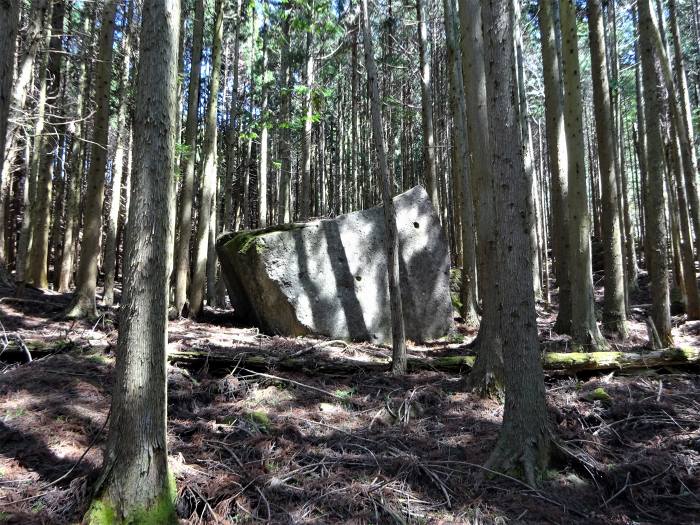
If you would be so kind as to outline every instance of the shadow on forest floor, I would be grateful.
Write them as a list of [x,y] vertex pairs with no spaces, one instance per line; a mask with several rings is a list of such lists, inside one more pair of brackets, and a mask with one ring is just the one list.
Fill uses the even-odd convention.
[[[220,377],[169,367],[169,442],[172,468],[178,480],[180,516],[188,523],[246,522],[305,523],[375,523],[443,521],[490,523],[500,517],[527,523],[623,523],[662,520],[688,524],[700,511],[698,474],[700,403],[700,380],[697,375],[651,373],[645,376],[601,376],[582,381],[574,379],[549,379],[548,398],[555,432],[574,450],[580,461],[553,464],[538,493],[501,476],[482,478],[481,466],[495,443],[503,408],[498,404],[464,392],[461,376],[426,371],[399,379],[387,375],[316,377],[278,372],[278,380],[246,372]],[[112,357],[55,355],[6,371],[0,378],[0,515],[8,523],[72,523],[86,507],[89,483],[100,464],[112,364]],[[70,469],[92,441],[96,442],[83,461],[62,482],[46,487]],[[593,401],[592,391],[603,387],[612,401]]]
[[[184,523],[441,523],[614,523],[651,522],[694,523],[700,514],[700,376],[685,370],[651,370],[609,374],[585,374],[572,378],[547,377],[547,389],[553,430],[574,457],[555,461],[536,492],[505,477],[488,475],[480,468],[495,444],[503,406],[464,392],[462,376],[425,370],[399,379],[383,374],[313,375],[274,370],[275,379],[239,369],[236,374],[169,367],[169,440],[171,467],[178,480],[178,510]],[[116,329],[114,308],[97,322],[66,322],[56,318],[70,297],[30,290],[23,301],[0,301],[0,318],[6,330],[29,340],[70,339],[93,350],[46,356],[26,365],[11,364],[0,370],[0,523],[75,523],[87,506],[90,485],[99,467],[106,428]],[[171,321],[169,342],[180,347],[224,348],[289,355],[308,350],[317,339],[261,336],[257,329],[237,327],[229,312],[208,310],[205,322]],[[463,353],[474,334],[458,326],[464,341],[412,347],[415,356]],[[644,292],[634,299],[631,346],[646,343]],[[700,323],[674,317],[676,343],[699,346]],[[566,347],[566,337],[551,333],[556,312],[538,305],[540,339]],[[328,346],[322,351],[367,356],[388,354],[388,348],[356,344],[342,350]],[[594,400],[597,388],[603,388],[610,400]]]

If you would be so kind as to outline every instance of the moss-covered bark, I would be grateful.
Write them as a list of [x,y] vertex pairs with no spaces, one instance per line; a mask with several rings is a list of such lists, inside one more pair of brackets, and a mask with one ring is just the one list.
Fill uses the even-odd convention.
[[84,519],[85,525],[166,525],[178,523],[175,504],[177,494],[175,480],[171,473],[167,478],[167,485],[160,494],[150,504],[138,506],[126,512],[109,495],[105,494],[93,500]]

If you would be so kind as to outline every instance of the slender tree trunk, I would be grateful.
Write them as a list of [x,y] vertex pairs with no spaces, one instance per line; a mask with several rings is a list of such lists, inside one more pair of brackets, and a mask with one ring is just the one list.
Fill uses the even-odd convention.
[[[39,187],[44,181],[41,175],[42,159],[46,137],[44,136],[48,77],[49,47],[51,36],[51,27],[47,26],[45,35],[46,45],[39,63],[37,80],[38,94],[37,104],[35,108],[37,115],[34,127],[32,146],[31,150],[29,175],[25,182],[28,186],[28,206],[25,207],[22,219],[22,229],[19,243],[17,280],[19,284],[17,295],[21,296],[26,282],[36,286],[42,285],[46,280],[46,271],[36,267],[36,259],[32,260],[35,250],[32,249],[34,237],[37,232],[37,223],[41,211],[39,200]],[[43,206],[46,207],[46,199],[42,198]]]
[[[245,229],[252,227],[252,215],[250,193],[250,186],[252,159],[253,137],[251,132],[247,139],[247,144],[243,175],[243,222],[242,227]],[[250,42],[251,48],[249,58],[249,74],[250,108],[254,107],[255,103],[255,77],[254,73],[255,63],[255,42],[257,38],[257,33],[256,12],[253,6],[250,10]],[[250,127],[252,130],[252,115]]]
[[352,43],[351,80],[351,127],[350,150],[350,158],[351,172],[350,189],[346,211],[359,208],[360,204],[358,153],[360,136],[358,118],[358,105],[360,101],[359,86],[358,57],[358,30],[354,34]]
[[0,282],[7,282],[9,279],[6,273],[5,234],[5,213],[6,197],[11,179],[10,174],[3,171],[5,144],[12,99],[12,88],[15,70],[15,57],[17,36],[20,14],[20,2],[13,0],[0,0],[0,156],[0,207]]
[[[641,55],[638,37],[635,41],[635,72],[636,106],[637,134],[633,133],[633,138],[637,155],[639,167],[638,188],[637,194],[639,199],[637,206],[639,212],[644,258],[644,264],[648,271],[648,261],[647,238],[645,224],[645,217],[643,201],[644,197],[644,182],[647,177],[647,155],[645,113],[646,109],[644,103],[644,88],[642,80],[641,63]],[[636,33],[639,34],[639,30],[637,18],[637,7],[633,8],[633,21],[636,27]]]
[[667,257],[667,231],[664,219],[664,160],[659,117],[661,113],[659,88],[655,62],[658,49],[654,44],[659,32],[655,25],[649,0],[640,0],[638,4],[639,14],[639,44],[641,55],[645,110],[647,178],[645,197],[646,230],[648,239],[649,259],[647,266],[650,275],[652,302],[651,311],[654,324],[663,345],[672,346]]
[[541,36],[545,100],[545,111],[548,163],[551,180],[550,186],[552,213],[552,248],[554,259],[554,269],[559,291],[559,310],[554,329],[560,333],[571,333],[571,288],[569,271],[568,166],[560,60],[557,48],[558,42],[556,35],[555,10],[558,5],[558,0],[539,0],[539,17]]
[[179,236],[176,247],[174,305],[178,315],[182,315],[187,296],[190,267],[190,244],[192,229],[192,211],[195,167],[197,139],[197,117],[200,95],[200,81],[204,18],[204,0],[195,0],[194,25],[193,29],[190,77],[188,92],[188,110],[186,119],[184,143],[187,151],[183,154],[182,185],[178,219],[177,223]]
[[303,80],[306,87],[306,91],[304,97],[304,103],[305,113],[301,147],[302,153],[302,177],[301,184],[300,217],[303,220],[307,220],[311,215],[312,198],[311,177],[312,124],[313,120],[312,92],[314,80],[313,34],[311,30],[306,31],[306,66]]
[[87,37],[82,40],[83,55],[80,61],[78,77],[78,91],[75,103],[76,122],[72,126],[72,141],[67,162],[65,220],[63,246],[60,259],[60,269],[58,273],[57,286],[58,291],[64,293],[68,292],[72,283],[74,264],[76,257],[76,243],[80,218],[80,209],[79,205],[83,163],[84,142],[83,137],[83,120],[87,113],[87,102],[90,98],[88,92],[90,87],[87,64],[90,59],[90,54],[89,50],[94,40],[94,21],[97,9],[93,8],[89,13],[83,13],[82,33]]
[[432,89],[430,69],[430,64],[428,60],[428,36],[424,0],[416,0],[416,5],[418,24],[418,35],[421,84],[421,98],[423,141],[423,152],[424,176],[428,193],[433,204],[440,216],[440,206],[438,194],[436,168],[434,134]]
[[[2,159],[0,178],[5,174],[9,174],[9,170],[12,160],[15,138],[20,125],[19,118],[25,105],[34,68],[37,53],[41,45],[45,40],[44,32],[47,11],[50,5],[48,0],[32,0],[29,15],[24,47],[20,53],[15,81],[12,87],[9,119],[7,121],[4,142],[4,150],[0,151]],[[14,54],[9,60],[14,61]]]
[[491,138],[493,175],[495,182],[494,200],[496,211],[496,246],[498,273],[496,280],[504,361],[506,396],[503,423],[496,446],[487,463],[486,467],[507,472],[519,471],[527,483],[534,487],[539,473],[546,468],[549,457],[549,437],[546,412],[544,378],[540,360],[530,250],[527,194],[532,190],[523,163],[523,150],[518,123],[518,106],[511,101],[518,100],[515,74],[514,27],[513,3],[508,1],[508,9],[499,0],[483,0],[482,14],[484,31],[486,75],[489,121],[489,134]]
[[530,223],[528,226],[530,238],[530,244],[533,275],[533,284],[536,298],[542,298],[542,288],[540,278],[540,270],[538,256],[537,225],[537,207],[536,203],[537,187],[535,183],[534,168],[534,157],[531,126],[528,118],[529,114],[525,81],[525,72],[522,47],[522,37],[519,24],[521,19],[520,2],[516,0],[514,4],[514,23],[513,27],[515,41],[517,90],[519,107],[519,126],[522,137],[523,153],[525,173],[529,180],[530,191],[527,193]]
[[84,217],[83,232],[80,248],[80,260],[74,297],[66,313],[67,318],[93,317],[97,316],[96,299],[96,291],[98,272],[98,260],[100,253],[100,243],[108,137],[110,109],[110,92],[114,35],[114,22],[118,0],[108,0],[104,7],[99,39],[99,53],[95,76],[95,113],[90,166],[87,176],[87,187],[84,199]]
[[198,220],[195,242],[195,259],[191,284],[189,294],[190,317],[195,318],[200,314],[203,308],[204,292],[208,254],[208,244],[210,219],[216,191],[217,159],[217,105],[221,60],[221,48],[223,32],[223,7],[222,0],[216,0],[215,8],[216,18],[213,31],[212,58],[212,66],[209,99],[207,107],[205,136],[203,154],[203,169],[200,198]]
[[671,162],[669,172],[670,177],[669,182],[671,188],[669,193],[676,192],[677,198],[678,219],[681,238],[680,247],[686,299],[686,312],[689,319],[700,319],[700,299],[695,269],[691,228],[689,217],[689,208],[686,196],[681,166],[680,149],[675,131],[671,129],[669,146]]
[[268,152],[269,132],[268,128],[269,124],[269,84],[266,78],[268,67],[267,28],[262,37],[262,66],[263,76],[261,80],[261,108],[260,121],[261,127],[260,140],[259,169],[258,174],[259,188],[258,192],[259,196],[259,228],[265,228],[268,224]]
[[455,127],[454,140],[456,145],[454,174],[457,184],[459,202],[462,246],[463,252],[461,299],[462,304],[461,313],[466,325],[472,327],[477,327],[479,323],[477,310],[476,275],[476,260],[474,226],[474,214],[470,175],[468,169],[469,158],[468,139],[466,123],[466,105],[461,63],[457,39],[455,7],[454,0],[443,0],[448,60],[450,71],[450,98]]
[[372,125],[375,148],[381,176],[381,184],[386,234],[386,244],[389,290],[391,310],[392,332],[392,374],[401,375],[406,373],[407,365],[404,324],[399,274],[399,244],[395,210],[392,198],[391,176],[388,168],[382,118],[382,113],[377,74],[377,69],[374,56],[370,23],[367,0],[362,0],[362,26],[364,42],[364,52],[370,98]]
[[58,100],[60,92],[63,56],[62,41],[65,10],[65,4],[60,0],[53,3],[51,14],[51,34],[47,50],[48,56],[47,71],[41,74],[46,75],[46,104],[50,106],[45,137],[41,139],[42,150],[39,155],[36,198],[31,202],[34,215],[31,249],[28,257],[27,282],[39,288],[48,288],[49,239],[51,216],[51,208],[55,162],[58,157],[63,126],[60,125]]
[[593,296],[590,215],[587,204],[587,190],[585,169],[581,87],[580,82],[580,68],[578,56],[578,43],[575,7],[573,0],[560,0],[563,47],[562,52],[562,67],[565,89],[564,104],[569,184],[570,192],[568,201],[569,217],[570,258],[569,274],[571,280],[572,300],[572,315],[571,334],[575,345],[589,346],[593,349],[607,346],[598,328],[596,321]]
[[624,276],[618,201],[617,181],[614,154],[615,143],[613,132],[612,112],[602,15],[601,0],[588,0],[588,18],[594,106],[599,166],[600,170],[602,207],[602,239],[604,247],[604,292],[603,329],[608,334],[621,339],[627,338],[626,316],[624,294]]
[[291,221],[292,214],[290,194],[291,178],[291,140],[289,127],[291,114],[291,89],[290,22],[291,12],[282,21],[282,45],[280,63],[281,82],[280,105],[280,122],[281,128],[280,132],[279,153],[281,164],[278,204],[278,223],[286,223]]
[[482,395],[501,397],[503,393],[503,369],[502,336],[499,325],[498,299],[495,295],[496,280],[495,269],[492,261],[496,260],[496,242],[494,198],[494,186],[489,129],[484,62],[483,37],[481,27],[481,5],[479,0],[460,0],[459,8],[463,65],[463,78],[467,97],[467,132],[471,155],[470,173],[474,174],[476,188],[472,194],[479,197],[475,204],[477,213],[478,251],[477,255],[480,296],[482,300],[482,320],[477,340],[478,352],[475,364],[468,378],[468,386]]
[[[694,228],[696,245],[700,244],[700,198],[698,194],[697,173],[697,162],[692,135],[692,127],[688,118],[684,117],[683,93],[677,89],[674,83],[670,63],[666,49],[665,40],[662,36],[657,25],[653,12],[650,13],[651,21],[648,29],[654,46],[655,56],[660,66],[662,80],[668,95],[668,101],[671,111],[671,115],[675,125],[681,147],[682,161],[688,200],[690,205],[691,217]],[[685,77],[680,69],[681,79]],[[697,255],[700,261],[700,249]],[[642,16],[640,11],[640,26]]]
[[174,479],[168,470],[166,425],[167,415],[166,388],[166,360],[169,259],[167,253],[171,248],[173,240],[171,193],[173,189],[177,111],[178,34],[180,21],[179,0],[144,0],[139,73],[137,83],[134,144],[135,148],[130,218],[127,229],[125,274],[109,432],[101,475],[96,486],[97,497],[88,511],[85,521],[92,525],[104,523],[104,515],[119,523],[177,523],[174,503],[176,492]]
[[[684,162],[691,161],[692,170],[684,170],[686,181],[686,192],[690,206],[690,213],[695,231],[695,245],[700,244],[700,203],[698,195],[697,178],[697,163],[693,164],[692,161],[696,159],[694,131],[685,69],[680,36],[678,25],[675,0],[669,0],[668,4],[674,54],[674,66],[678,96],[682,123],[686,129],[686,133],[678,133],[679,137],[687,133],[687,140],[690,151],[686,153]],[[700,249],[698,249],[698,262],[700,262]]]
[[122,174],[124,167],[125,148],[128,134],[127,125],[127,118],[129,102],[128,90],[131,61],[131,42],[133,1],[129,6],[129,11],[126,17],[127,26],[122,30],[123,34],[121,43],[122,63],[122,70],[119,89],[119,106],[117,119],[116,142],[112,171],[112,188],[107,226],[105,236],[104,263],[104,280],[103,303],[110,307],[114,302],[114,290],[116,269],[117,241],[117,229],[120,215],[121,199]]

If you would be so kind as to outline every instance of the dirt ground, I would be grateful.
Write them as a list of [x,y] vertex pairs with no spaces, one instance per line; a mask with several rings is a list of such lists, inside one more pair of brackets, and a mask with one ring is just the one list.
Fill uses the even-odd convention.
[[[553,432],[562,446],[537,491],[482,467],[496,441],[503,406],[465,392],[463,376],[427,370],[398,379],[384,373],[329,374],[213,367],[206,364],[186,369],[169,366],[169,449],[171,466],[178,483],[178,511],[183,523],[579,523],[583,524],[700,523],[700,376],[697,369],[663,369],[547,377],[547,392]],[[108,311],[97,323],[67,322],[58,319],[69,297],[28,290],[24,301],[15,301],[8,290],[0,290],[1,337],[50,342],[72,340],[72,348],[35,358],[30,364],[0,362],[0,522],[19,524],[57,524],[78,522],[88,503],[91,485],[101,461],[101,447],[106,439],[116,336],[115,311]],[[237,351],[296,355],[314,353],[368,360],[387,355],[390,349],[307,338],[289,339],[259,335],[255,329],[234,326],[229,313],[208,311],[205,322],[172,321],[168,341],[179,348],[225,347]],[[427,347],[410,347],[414,356],[466,352],[473,335],[462,328],[448,341]],[[700,322],[689,322],[674,316],[676,343],[700,346]],[[646,343],[643,292],[634,298],[631,346]],[[556,314],[539,305],[541,340],[566,348],[567,341],[550,331]]]

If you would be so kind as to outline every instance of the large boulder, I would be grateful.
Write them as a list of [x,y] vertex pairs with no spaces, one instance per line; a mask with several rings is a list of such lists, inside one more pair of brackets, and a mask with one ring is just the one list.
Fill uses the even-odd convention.
[[[388,343],[391,339],[391,322],[385,244],[386,232],[382,205],[330,219],[223,234],[218,238],[216,247],[233,308],[238,316],[258,326],[268,333],[294,336],[314,333],[336,338]],[[424,189],[418,186],[394,198],[400,247],[400,279],[407,339],[418,341],[434,340],[447,334],[452,326],[452,307],[449,288],[450,264],[447,242],[437,215]]]

